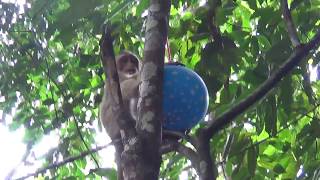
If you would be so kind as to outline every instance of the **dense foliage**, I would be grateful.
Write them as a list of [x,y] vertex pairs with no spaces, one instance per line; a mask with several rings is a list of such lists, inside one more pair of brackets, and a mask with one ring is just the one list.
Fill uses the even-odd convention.
[[[135,1],[131,0],[112,1],[92,0],[29,0],[23,6],[5,1],[0,1],[0,111],[4,116],[15,111],[12,121],[2,119],[4,123],[13,131],[22,126],[26,127],[23,141],[27,144],[31,152],[34,145],[38,143],[44,135],[53,133],[59,136],[59,144],[44,156],[36,159],[43,162],[43,167],[88,151],[95,147],[96,130],[93,126],[98,120],[98,105],[101,99],[101,90],[103,86],[103,72],[100,61],[98,40],[101,36],[102,24],[106,22],[112,24],[115,39],[114,46],[117,54],[124,49],[130,50],[142,57],[143,53],[146,10],[148,6],[148,0]],[[214,117],[229,109],[232,105],[246,97],[270,76],[290,55],[294,50],[283,19],[280,1],[262,0],[214,0],[209,2],[190,0],[176,0],[172,2],[169,24],[169,43],[172,59],[179,61],[198,72],[204,80],[209,90],[210,98],[209,116]],[[228,127],[222,130],[211,139],[212,153],[218,166],[219,178],[231,177],[235,179],[300,179],[311,178],[320,172],[320,158],[319,145],[320,129],[319,103],[320,84],[316,81],[310,82],[309,66],[315,66],[320,60],[318,50],[314,52],[289,74],[261,101],[242,114]],[[320,0],[293,0],[289,2],[293,20],[298,32],[298,36],[302,42],[308,42],[320,27]],[[99,178],[102,174],[114,179],[114,171],[110,169],[96,169],[89,172],[88,167],[96,168],[91,164],[96,164],[104,158],[93,154],[50,169],[47,173],[39,176],[85,178]],[[164,156],[160,176],[167,179],[178,179],[183,170],[188,173],[190,180],[196,177],[188,161],[182,156],[171,153]],[[218,27],[221,37],[217,39],[212,26]],[[225,151],[227,145],[231,148],[229,152]]]

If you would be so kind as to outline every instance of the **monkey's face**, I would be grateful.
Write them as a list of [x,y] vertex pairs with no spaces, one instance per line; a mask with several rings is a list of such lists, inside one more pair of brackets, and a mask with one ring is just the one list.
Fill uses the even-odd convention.
[[127,78],[132,78],[130,77],[136,76],[139,70],[139,62],[137,58],[133,55],[128,53],[124,53],[126,54],[122,54],[119,58],[118,56],[117,62],[117,66],[118,72],[119,73]]

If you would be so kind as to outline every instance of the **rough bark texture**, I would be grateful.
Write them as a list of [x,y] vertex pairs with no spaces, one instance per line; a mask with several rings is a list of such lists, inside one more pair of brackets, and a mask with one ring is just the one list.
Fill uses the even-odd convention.
[[200,131],[200,132],[198,135],[198,143],[196,148],[198,152],[199,158],[199,170],[198,174],[201,180],[211,180],[216,179],[217,175],[217,170],[216,168],[214,159],[211,157],[210,144],[210,137],[204,131]]

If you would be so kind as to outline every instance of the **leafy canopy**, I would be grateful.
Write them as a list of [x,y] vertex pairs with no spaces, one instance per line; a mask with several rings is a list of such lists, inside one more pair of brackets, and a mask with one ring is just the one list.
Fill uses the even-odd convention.
[[[86,152],[95,146],[96,129],[93,125],[98,121],[98,105],[100,101],[104,78],[100,60],[98,42],[101,35],[102,24],[106,22],[112,24],[115,40],[115,48],[116,54],[126,48],[142,57],[146,16],[147,0],[136,1],[130,0],[113,1],[91,0],[30,0],[23,6],[8,2],[0,2],[0,55],[0,111],[3,116],[15,111],[12,121],[2,120],[12,131],[25,126],[25,135],[23,140],[31,150],[46,134],[53,133],[59,136],[59,144],[45,155],[33,160],[44,162],[43,166]],[[211,1],[206,3],[193,0],[174,0],[172,4],[169,25],[169,42],[172,58],[183,63],[198,72],[206,82],[210,95],[210,114],[217,116],[248,95],[256,88],[289,57],[293,50],[281,13],[280,2],[268,0],[232,0]],[[231,127],[225,129],[211,140],[212,156],[216,158],[216,163],[226,171],[219,171],[219,176],[227,175],[235,179],[288,179],[312,177],[319,169],[320,157],[318,141],[320,136],[319,103],[320,83],[308,81],[310,73],[308,68],[310,64],[315,65],[319,63],[319,54],[315,52],[290,74],[263,100],[237,118]],[[290,5],[291,12],[298,31],[298,35],[302,42],[307,42],[314,35],[320,24],[320,0],[291,0]],[[106,176],[111,179],[115,179],[115,170],[110,168],[94,170],[94,159],[99,162],[104,158],[94,154],[70,162],[50,170],[51,177],[64,178],[95,178]],[[167,179],[178,179],[183,170],[191,179],[196,176],[188,161],[182,156],[172,153],[164,156],[160,176]],[[217,26],[221,34],[221,41],[213,40],[210,22]],[[227,160],[224,155],[224,146],[228,136],[233,137]],[[212,23],[209,14],[213,11],[215,15]]]

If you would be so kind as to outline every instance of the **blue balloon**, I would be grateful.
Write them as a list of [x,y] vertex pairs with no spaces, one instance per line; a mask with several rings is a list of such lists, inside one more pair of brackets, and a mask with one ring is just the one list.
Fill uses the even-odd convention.
[[208,91],[206,86],[204,82],[198,74],[191,70],[183,66],[178,65],[166,64],[164,68],[163,103],[163,107],[164,123],[163,128],[167,130],[178,131],[183,132],[190,129],[196,125],[200,121],[205,117],[208,108],[209,100]]

